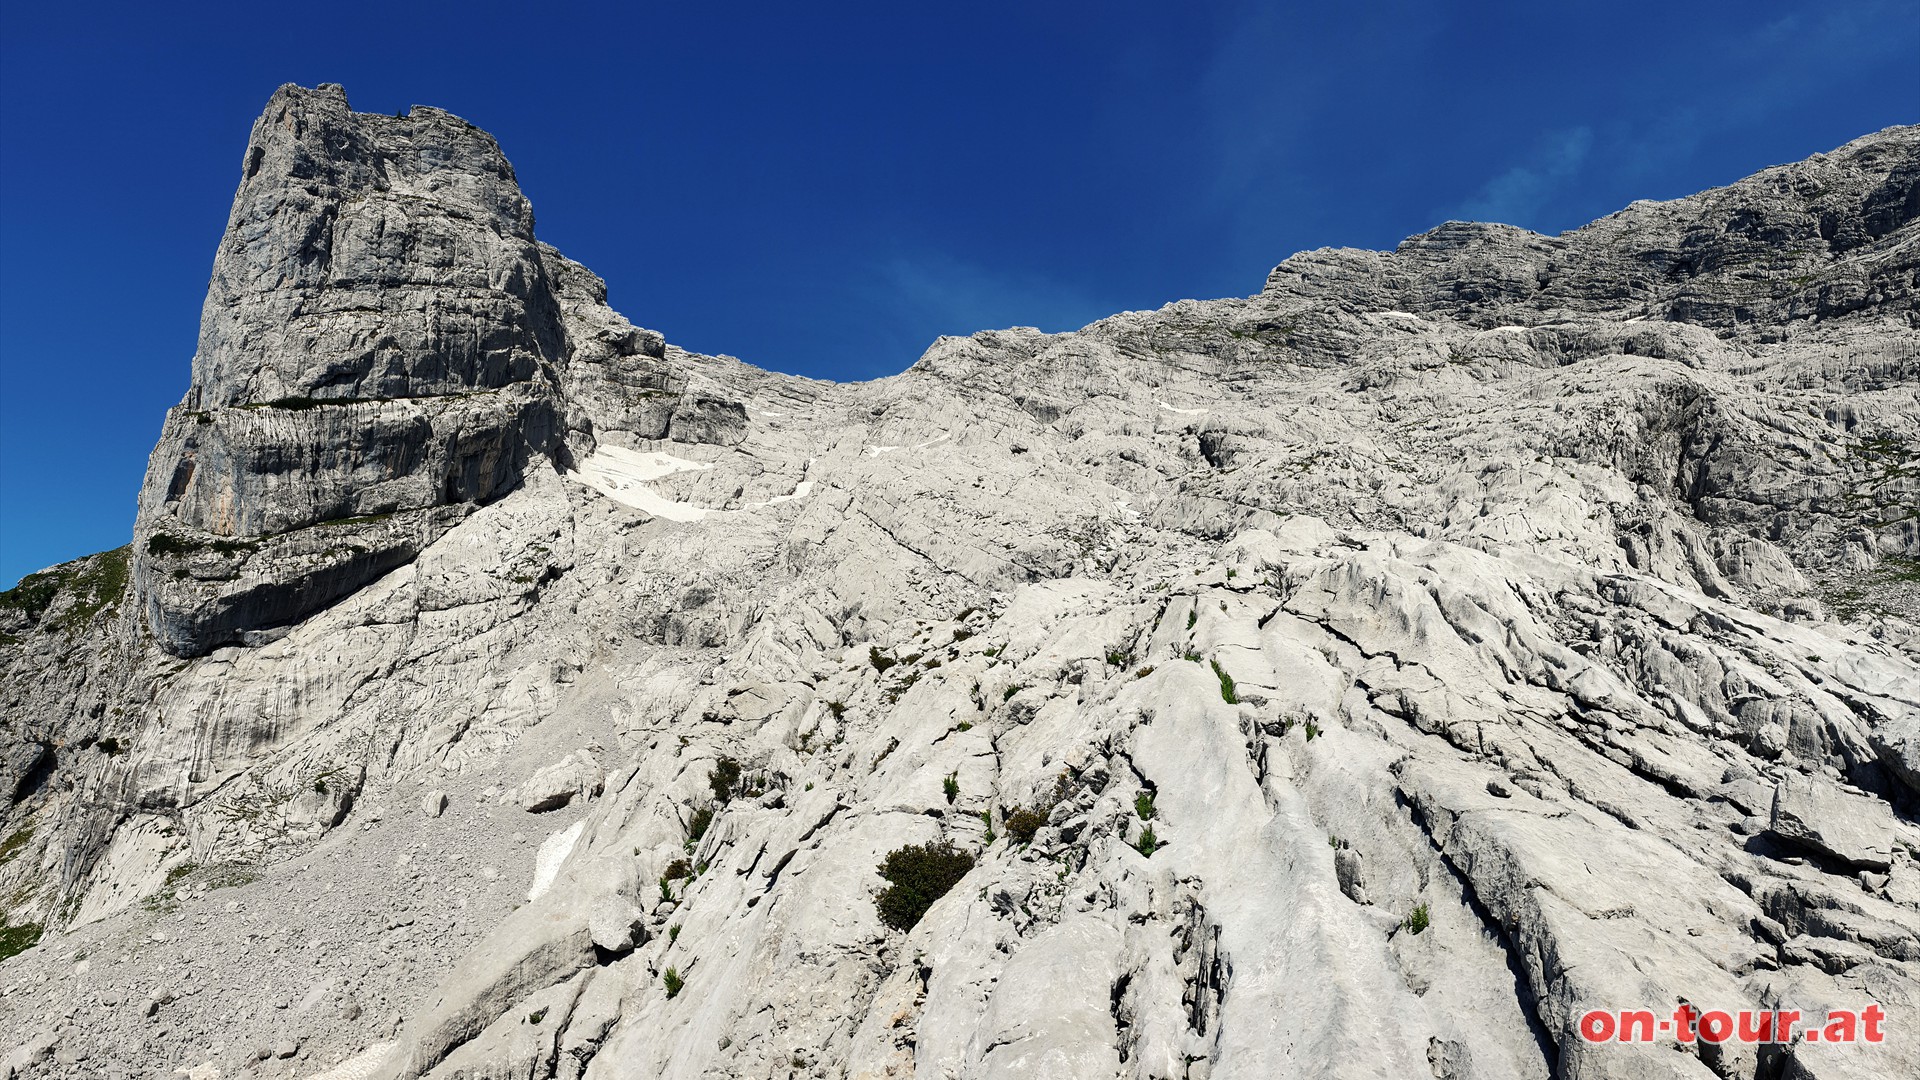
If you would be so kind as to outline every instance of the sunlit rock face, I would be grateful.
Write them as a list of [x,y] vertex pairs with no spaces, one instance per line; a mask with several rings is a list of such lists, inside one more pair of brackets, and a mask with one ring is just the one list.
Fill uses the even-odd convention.
[[[839,386],[684,352],[608,309],[600,279],[534,240],[531,213],[494,141],[448,113],[352,114],[340,89],[285,87],[256,125],[207,303],[191,388],[155,448],[133,546],[38,574],[0,602],[1,941],[40,944],[0,961],[0,1047],[17,1076],[624,1077],[1886,1077],[1920,1075],[1920,480],[1920,128],[1896,128],[1682,201],[1641,204],[1559,237],[1453,222],[1386,252],[1314,251],[1285,260],[1256,295],[1117,315],[1067,335],[1018,328],[940,340],[899,377]],[[1683,1000],[1703,1010],[1884,1008],[1882,1044],[1587,1043],[1577,1025],[1588,1009],[1670,1011]],[[880,864],[923,843],[973,860],[916,919],[882,918]]]

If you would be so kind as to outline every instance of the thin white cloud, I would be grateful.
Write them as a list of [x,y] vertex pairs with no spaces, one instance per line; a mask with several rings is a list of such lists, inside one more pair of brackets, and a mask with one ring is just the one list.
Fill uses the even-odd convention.
[[940,334],[964,334],[1013,326],[1034,326],[1047,331],[1074,330],[1110,313],[1108,304],[1037,273],[990,268],[934,252],[894,257],[878,264],[874,289],[902,327],[935,327]]
[[1539,219],[1565,183],[1577,177],[1588,160],[1594,141],[1593,131],[1584,125],[1546,133],[1523,161],[1487,181],[1476,194],[1447,216],[1457,219],[1498,222],[1539,229]]

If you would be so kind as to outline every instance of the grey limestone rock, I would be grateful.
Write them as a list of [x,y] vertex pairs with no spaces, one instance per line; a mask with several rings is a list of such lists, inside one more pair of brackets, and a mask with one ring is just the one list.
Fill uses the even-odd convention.
[[1782,779],[1776,787],[1769,828],[1772,835],[1861,869],[1884,871],[1890,868],[1895,831],[1894,819],[1885,802],[1873,798],[1846,794],[1818,776],[1790,776]]
[[[1920,186],[1920,128],[1895,128],[1697,196],[1633,207],[1562,236],[1451,222],[1386,252],[1310,251],[1280,263],[1257,294],[1118,314],[1069,334],[1018,328],[938,340],[901,376],[842,386],[682,351],[609,309],[602,281],[533,237],[531,213],[494,141],[448,113],[353,114],[339,89],[286,87],[256,125],[210,291],[190,389],[156,446],[133,545],[36,574],[0,601],[0,941],[0,1047],[56,1046],[15,1066],[22,1079],[94,1073],[375,1078],[1018,1077],[1804,1077],[1920,1075],[1920,899],[1913,726],[1920,713]],[[1680,1000],[1718,1009],[1884,1007],[1891,1038],[1875,1046],[1587,1044],[1576,1031],[1586,1009],[1667,1009]],[[907,931],[878,918],[887,853],[942,841],[974,863]]]

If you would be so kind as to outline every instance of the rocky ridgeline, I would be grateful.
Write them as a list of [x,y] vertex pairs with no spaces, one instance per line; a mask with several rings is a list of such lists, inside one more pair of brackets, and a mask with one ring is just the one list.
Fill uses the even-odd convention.
[[[35,574],[1,599],[0,1052],[16,1077],[415,1077],[1904,1077],[1920,1074],[1920,505],[1920,128],[1893,129],[1687,200],[1639,204],[1563,237],[1452,223],[1386,252],[1319,251],[1286,260],[1257,295],[1118,315],[1067,335],[1015,329],[939,341],[904,375],[856,386],[809,382],[679,350],[608,309],[599,279],[535,241],[531,213],[494,141],[448,113],[352,114],[340,89],[282,88],[255,128],[211,285],[190,389],[155,447],[132,546]],[[1881,1046],[1587,1045],[1574,1026],[1587,1008],[1668,1010],[1683,1000],[1704,1009],[1884,1007]],[[925,910],[883,887],[881,863],[954,885]]]

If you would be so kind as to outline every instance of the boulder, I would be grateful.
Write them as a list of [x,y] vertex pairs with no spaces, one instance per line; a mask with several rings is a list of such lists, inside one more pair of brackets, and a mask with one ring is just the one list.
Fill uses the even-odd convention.
[[1891,867],[1894,821],[1890,807],[1879,799],[1849,791],[1832,782],[1816,776],[1790,776],[1776,785],[1769,826],[1770,834],[1782,840],[1858,869],[1885,871]]

